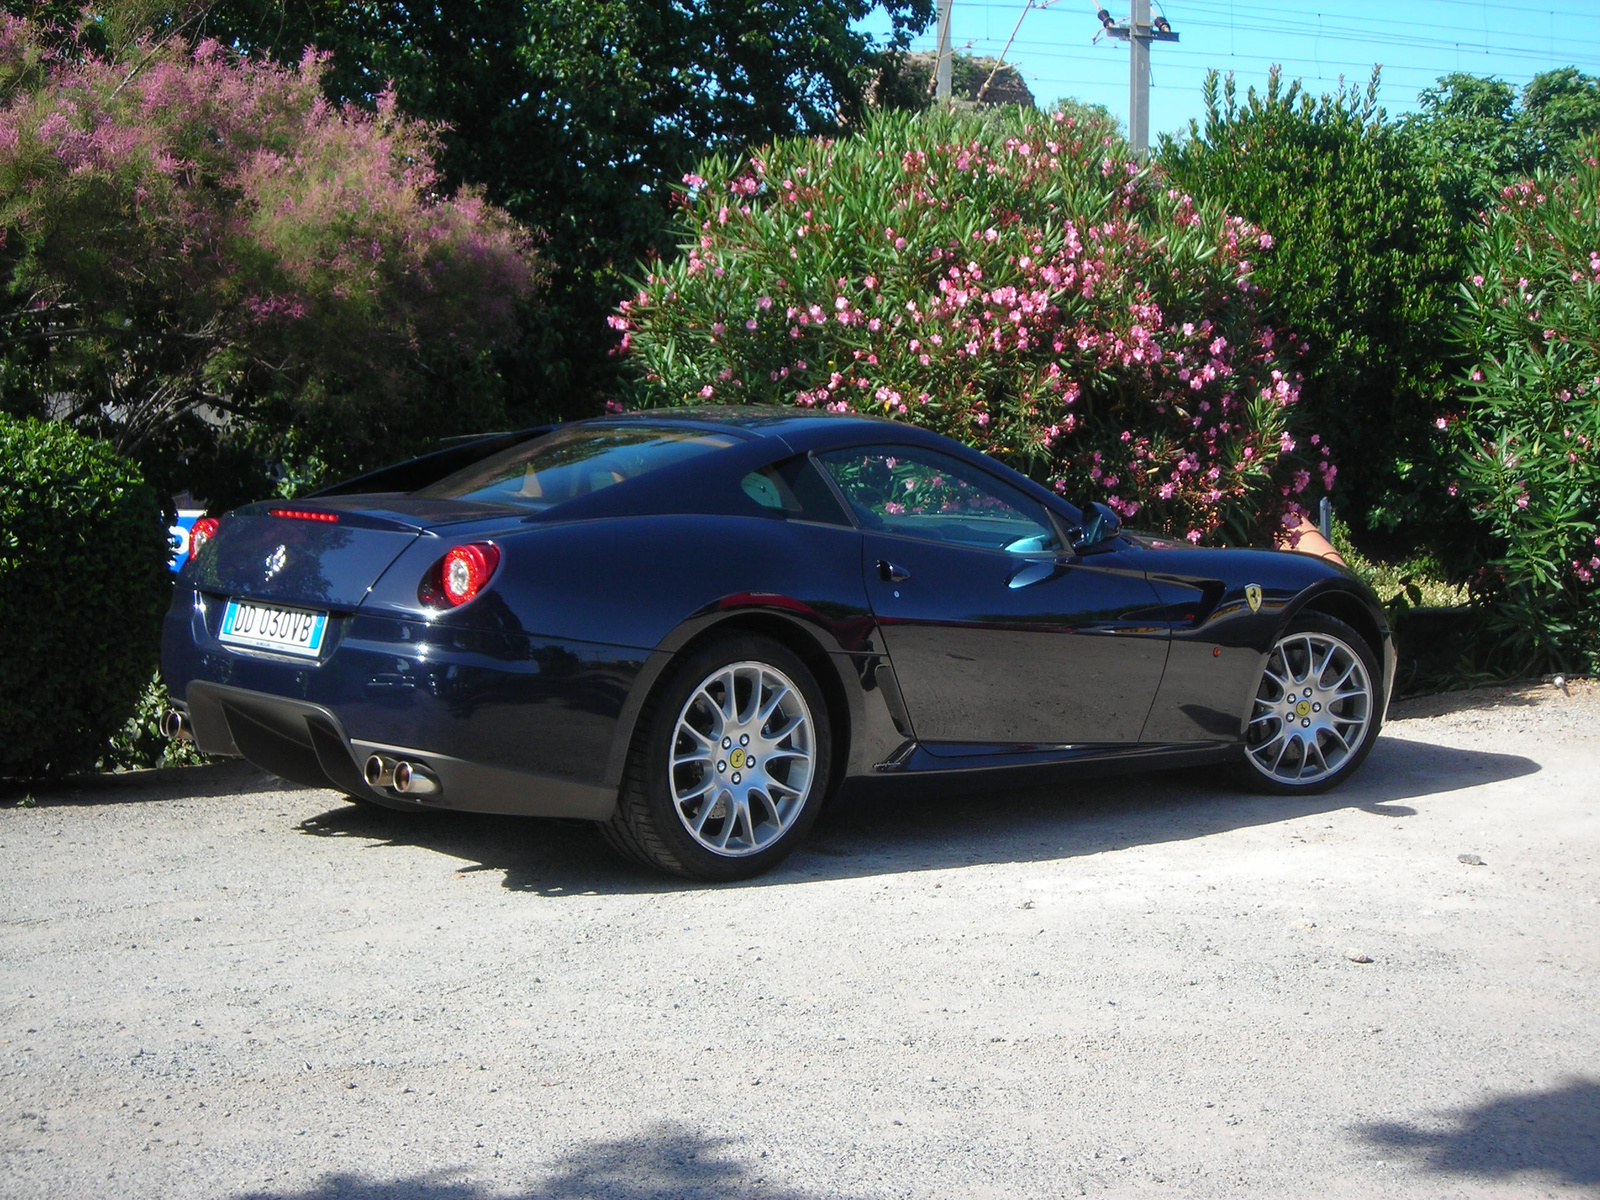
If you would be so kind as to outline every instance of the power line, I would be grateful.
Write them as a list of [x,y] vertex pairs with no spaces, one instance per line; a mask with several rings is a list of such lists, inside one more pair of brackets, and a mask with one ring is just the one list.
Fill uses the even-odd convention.
[[[1522,47],[1509,47],[1466,40],[1453,41],[1371,30],[1358,30],[1343,26],[1317,28],[1288,22],[1271,27],[1247,22],[1223,23],[1196,18],[1186,23],[1199,28],[1226,29],[1255,33],[1281,34],[1285,32],[1321,39],[1404,49],[1431,50],[1448,53],[1473,52],[1491,53],[1500,58],[1546,63],[1553,61],[1551,55]],[[1600,53],[1562,55],[1564,62],[1600,68]],[[1600,41],[1588,39],[1568,39],[1566,45],[1600,46]],[[1011,5],[983,5],[981,1],[971,6],[1016,9]],[[1321,61],[1319,56],[1306,56],[1304,61]],[[1019,45],[1038,45],[1023,40]]]
[[[1286,33],[1327,40],[1354,42],[1367,45],[1391,46],[1416,49],[1454,49],[1464,44],[1476,44],[1465,39],[1451,40],[1337,27],[1300,26],[1290,22],[1279,22],[1272,27],[1240,22],[1224,23],[1191,17],[1189,25],[1207,28],[1231,29],[1280,35]],[[1518,57],[1551,58],[1549,54],[1522,47],[1506,48],[1496,46],[1495,53]],[[1600,45],[1592,40],[1569,39],[1568,44]]]
[[[1102,63],[1106,61],[1103,56],[1093,50],[1077,51],[1060,47],[1059,43],[1017,38],[1013,46],[1028,51],[1027,58],[1088,63]],[[1221,57],[1229,62],[1247,61],[1281,65],[1287,67],[1297,63],[1317,63],[1323,66],[1347,67],[1368,72],[1375,64],[1375,60],[1343,60],[1324,58],[1312,59],[1289,55],[1260,55],[1223,52]],[[1382,63],[1382,70],[1386,81],[1399,73],[1415,74],[1434,79],[1439,76],[1439,67],[1404,63]],[[1215,63],[1219,57],[1216,52],[1199,49],[1173,48],[1169,54],[1180,59],[1202,59]],[[1212,68],[1183,62],[1174,62],[1168,64],[1175,69],[1204,71]],[[988,47],[998,44],[997,39],[973,39],[973,47]],[[1511,78],[1530,79],[1539,72],[1504,72]]]
[[[1225,53],[1220,56],[1229,60],[1241,60],[1285,64],[1293,62],[1316,62],[1324,65],[1349,67],[1369,71],[1378,62],[1374,59],[1357,60],[1349,59],[1342,60],[1319,57],[1314,60],[1292,55],[1270,55]],[[1039,41],[1020,40],[1015,44],[1020,48],[1029,49],[1032,57],[1068,57],[1088,62],[1095,56],[1090,53],[1075,54],[1070,51],[1057,50],[1058,43]],[[1395,72],[1414,72],[1436,77],[1439,71],[1438,67],[1401,63],[1381,63],[1385,77]],[[1218,53],[1209,50],[1182,48],[1171,51],[1172,55],[1181,58],[1202,58],[1212,62],[1219,58]],[[1525,72],[1524,77],[1530,78],[1539,72]]]
[[[1231,21],[1238,13],[1256,14],[1276,22],[1283,20],[1294,21],[1299,19],[1298,14],[1286,13],[1282,7],[1266,6],[1243,3],[1221,3],[1216,0],[1186,0],[1186,7],[1229,17]],[[1457,27],[1440,23],[1398,19],[1391,16],[1377,19],[1385,26],[1450,32]],[[1514,30],[1497,30],[1498,37],[1538,36],[1531,34],[1521,34]],[[1600,42],[1564,36],[1563,42],[1596,45]],[[1422,0],[1423,2],[1452,3],[1458,0]],[[1317,29],[1328,28],[1319,22]],[[1436,40],[1450,41],[1448,36]],[[1463,4],[1468,0],[1459,0]],[[1527,10],[1517,9],[1521,13]]]

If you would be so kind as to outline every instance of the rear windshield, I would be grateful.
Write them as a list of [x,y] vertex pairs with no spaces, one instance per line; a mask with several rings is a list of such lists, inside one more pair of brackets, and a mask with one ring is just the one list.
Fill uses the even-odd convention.
[[501,452],[415,492],[420,497],[472,500],[542,510],[668,466],[734,445],[736,439],[727,435],[672,427],[629,424],[624,427],[589,427],[562,432]]

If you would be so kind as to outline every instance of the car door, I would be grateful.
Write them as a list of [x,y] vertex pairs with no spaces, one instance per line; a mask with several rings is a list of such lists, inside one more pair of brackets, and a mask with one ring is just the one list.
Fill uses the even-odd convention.
[[927,448],[883,444],[818,455],[863,528],[863,565],[866,587],[918,739],[933,754],[961,755],[1004,747],[1136,743],[1164,669],[1170,633],[1159,618],[1159,599],[1126,548],[1112,540],[1097,552],[1078,554],[1066,545],[1042,505],[983,469]]

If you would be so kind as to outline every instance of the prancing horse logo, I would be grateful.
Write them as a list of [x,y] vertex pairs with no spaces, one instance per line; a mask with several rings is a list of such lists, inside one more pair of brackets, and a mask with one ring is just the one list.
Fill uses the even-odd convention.
[[1257,584],[1248,584],[1245,588],[1245,597],[1250,609],[1254,613],[1259,612],[1262,602],[1262,588]]
[[280,544],[263,562],[265,570],[264,581],[269,581],[286,565],[286,546]]

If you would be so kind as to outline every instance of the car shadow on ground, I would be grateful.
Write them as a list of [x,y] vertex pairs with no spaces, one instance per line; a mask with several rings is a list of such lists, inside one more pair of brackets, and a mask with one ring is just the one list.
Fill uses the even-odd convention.
[[1368,1144],[1408,1156],[1432,1171],[1476,1179],[1501,1178],[1525,1172],[1545,1173],[1573,1185],[1600,1185],[1600,1083],[1580,1077],[1557,1089],[1501,1097],[1418,1124],[1378,1123],[1359,1126],[1355,1131]]
[[700,1136],[669,1123],[636,1137],[587,1143],[552,1163],[537,1184],[511,1190],[452,1180],[450,1171],[385,1181],[354,1174],[330,1174],[308,1189],[299,1191],[248,1191],[237,1200],[591,1200],[665,1200],[669,1198],[720,1198],[756,1190],[767,1200],[812,1200],[820,1195],[768,1180],[762,1157],[743,1163],[734,1157],[736,1139]]
[[655,874],[617,858],[586,824],[450,813],[409,814],[345,804],[300,823],[304,834],[426,849],[463,860],[463,871],[500,871],[505,888],[552,897],[588,894],[657,893],[704,886],[759,887],[996,863],[1051,861],[1140,845],[1189,840],[1221,832],[1354,807],[1383,819],[1416,814],[1405,802],[1535,773],[1540,765],[1528,758],[1384,737],[1356,778],[1335,792],[1293,799],[1243,793],[1226,770],[1179,770],[1069,782],[1042,788],[1000,789],[926,799],[881,796],[850,799],[823,814],[807,843],[769,874],[735,885],[700,885]]

